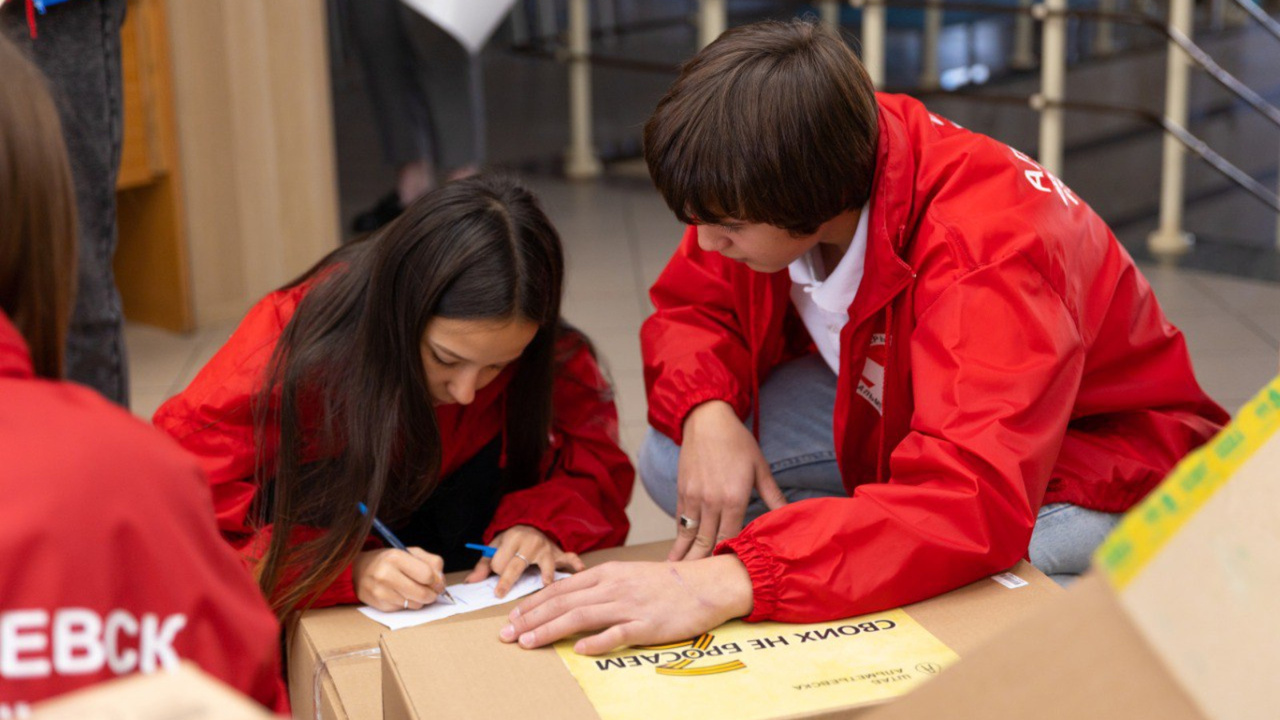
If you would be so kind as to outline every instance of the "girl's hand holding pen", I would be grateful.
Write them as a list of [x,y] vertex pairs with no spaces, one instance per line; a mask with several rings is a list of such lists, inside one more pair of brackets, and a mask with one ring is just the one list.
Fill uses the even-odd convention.
[[577,554],[563,551],[551,538],[532,526],[516,525],[495,536],[490,544],[498,549],[492,558],[482,557],[465,581],[469,583],[483,580],[492,573],[499,574],[499,581],[495,589],[495,595],[500,598],[506,595],[528,567],[536,565],[540,571],[544,585],[552,585],[556,569],[568,570],[576,572],[586,568]]
[[358,554],[352,566],[353,583],[360,601],[381,611],[415,610],[435,602],[445,588],[442,558],[417,547],[410,547],[404,550],[390,548],[365,551]]

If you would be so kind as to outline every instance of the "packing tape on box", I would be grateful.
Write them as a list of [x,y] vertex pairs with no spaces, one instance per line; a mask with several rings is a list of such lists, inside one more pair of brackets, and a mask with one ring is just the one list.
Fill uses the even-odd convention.
[[1163,482],[1123,518],[1115,530],[1097,550],[1094,560],[1117,590],[1126,587],[1177,532],[1230,478],[1235,471],[1280,429],[1280,377],[1276,377],[1240,410],[1235,419],[1210,441],[1183,459]]
[[330,666],[343,661],[355,659],[381,659],[381,652],[378,645],[367,647],[340,650],[321,659],[317,663],[313,678],[313,704],[315,720],[323,720],[321,699],[324,677],[331,677],[329,670]]

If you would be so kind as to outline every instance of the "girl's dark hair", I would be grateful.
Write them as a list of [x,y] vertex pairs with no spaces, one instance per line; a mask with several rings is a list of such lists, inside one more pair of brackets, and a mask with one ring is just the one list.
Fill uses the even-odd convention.
[[0,32],[0,309],[10,318],[29,346],[36,376],[54,379],[62,377],[65,339],[74,295],[76,251],[76,220],[74,190],[59,118],[42,75]]
[[[276,447],[274,467],[258,466],[259,522],[275,524],[257,572],[260,586],[281,618],[289,615],[335,579],[361,549],[374,516],[392,520],[408,516],[438,485],[442,457],[440,438],[424,372],[420,346],[428,321],[435,316],[457,319],[527,319],[540,328],[516,364],[507,392],[506,417],[520,419],[504,428],[508,459],[503,484],[510,489],[535,483],[551,425],[551,390],[563,275],[563,254],[557,233],[529,191],[509,178],[479,176],[445,185],[412,204],[402,216],[371,237],[336,250],[292,284],[314,282],[281,335],[255,406],[258,448]],[[328,531],[299,543],[291,534],[300,525]],[[357,512],[358,502],[367,504],[368,517]]]
[[861,208],[868,200],[874,175],[878,134],[878,108],[873,84],[859,60],[837,33],[811,21],[798,20],[787,22],[767,21],[730,29],[686,63],[644,127],[644,154],[654,183],[675,215],[686,224],[715,223],[727,218],[776,226],[800,236],[814,233],[820,225],[847,210]]

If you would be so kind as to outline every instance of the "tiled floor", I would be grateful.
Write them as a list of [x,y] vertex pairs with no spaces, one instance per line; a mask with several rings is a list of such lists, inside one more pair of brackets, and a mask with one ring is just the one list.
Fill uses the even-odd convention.
[[[637,330],[650,309],[646,292],[679,239],[681,228],[649,185],[641,167],[613,163],[605,181],[575,184],[541,173],[525,178],[540,196],[565,241],[569,270],[564,315],[592,336],[616,382],[624,447],[634,455],[645,429],[645,407]],[[1169,317],[1186,332],[1200,381],[1213,397],[1230,409],[1236,409],[1276,373],[1280,348],[1280,284],[1144,263],[1144,269]],[[491,51],[485,53],[491,162],[509,167],[538,166],[529,158],[552,157],[565,145],[563,70],[554,64]],[[128,327],[134,412],[147,418],[165,398],[185,386],[235,326],[228,324],[206,328],[185,338],[137,325]],[[379,164],[376,140],[355,72],[339,66],[335,83],[342,214],[345,221],[390,188],[390,171]],[[633,144],[637,130],[670,78],[611,70],[597,73],[597,139],[603,146]],[[1258,209],[1247,200],[1238,209],[1232,200],[1221,208],[1190,209],[1188,221],[1202,224],[1192,230],[1232,228],[1265,240],[1273,237],[1273,219],[1256,220]],[[1066,179],[1089,200],[1087,173],[1106,178],[1114,167],[1153,167],[1159,156],[1137,158],[1106,152],[1077,158],[1067,167]],[[674,526],[637,485],[629,512],[633,522],[631,543],[672,537]],[[658,50],[624,39],[621,45],[671,62],[670,37]],[[1114,204],[1116,191],[1130,191],[1130,185],[1113,183],[1092,191],[1103,205]],[[1277,156],[1273,133],[1264,140],[1261,154],[1248,138],[1240,141],[1272,162]],[[1013,143],[1004,133],[1034,137],[1034,128],[981,129]],[[1132,84],[1132,66],[1112,70],[1110,83]],[[983,110],[976,123],[1009,123],[1007,115]],[[1091,65],[1086,84],[1094,88],[1109,75]],[[1128,243],[1146,233],[1140,220],[1131,224]],[[674,43],[691,44],[691,33],[676,29]],[[1248,275],[1249,268],[1234,268],[1236,273]],[[1150,137],[1135,142],[1152,145]],[[1263,262],[1276,262],[1273,252]],[[1075,124],[1073,132],[1088,134]]]

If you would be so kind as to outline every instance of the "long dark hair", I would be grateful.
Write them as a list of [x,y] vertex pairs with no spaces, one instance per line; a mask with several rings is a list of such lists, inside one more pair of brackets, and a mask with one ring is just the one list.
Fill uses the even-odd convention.
[[0,32],[0,309],[9,317],[28,344],[36,376],[53,379],[62,377],[65,339],[70,318],[76,275],[76,219],[74,189],[59,118],[42,74]]
[[[504,429],[508,459],[502,484],[511,489],[535,483],[551,425],[551,390],[563,275],[563,255],[558,235],[530,192],[510,179],[480,176],[446,185],[413,203],[402,216],[372,237],[336,250],[291,285],[313,283],[279,340],[255,405],[258,449],[277,447],[273,467],[258,462],[259,521],[274,523],[270,543],[257,570],[260,586],[281,618],[287,616],[333,580],[360,550],[375,515],[388,519],[403,517],[425,500],[439,482],[442,452],[419,347],[429,319],[527,319],[540,328],[516,364],[507,393],[506,417],[521,419]],[[291,544],[291,531],[300,526],[325,528],[324,535]],[[356,511],[360,501],[370,509],[367,518]]]

